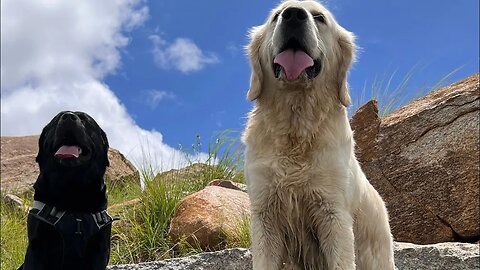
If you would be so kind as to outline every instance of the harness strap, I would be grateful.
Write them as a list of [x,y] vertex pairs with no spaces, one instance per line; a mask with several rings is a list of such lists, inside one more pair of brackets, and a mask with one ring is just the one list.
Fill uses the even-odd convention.
[[103,211],[95,213],[92,213],[93,219],[95,220],[96,224],[98,227],[100,229],[105,226],[111,223],[116,220],[117,220],[121,219],[117,217],[113,217],[108,214],[106,210],[103,210]]
[[[60,211],[55,207],[35,200],[32,209],[33,210],[32,214],[33,214],[54,226],[59,222],[66,212],[67,211]],[[106,210],[94,213],[91,213],[96,224],[99,229],[111,223],[116,220],[121,219],[117,217],[113,217],[108,214]]]
[[61,218],[62,218],[65,213],[65,211],[59,211],[56,207],[48,205],[42,202],[38,201],[35,200],[32,208],[37,210],[39,211],[35,211],[37,216],[39,216],[49,223],[53,225],[56,225]]

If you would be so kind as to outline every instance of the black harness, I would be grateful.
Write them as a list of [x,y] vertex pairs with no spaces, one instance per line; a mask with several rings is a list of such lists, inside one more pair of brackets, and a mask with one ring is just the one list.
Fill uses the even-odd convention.
[[106,226],[119,219],[118,217],[111,217],[106,210],[94,213],[80,213],[60,211],[55,207],[35,200],[33,207],[29,212],[30,216],[48,224],[54,227],[61,237],[62,238],[63,260],[65,262],[70,262],[77,261],[84,257],[85,250],[91,238],[95,236],[99,232]]

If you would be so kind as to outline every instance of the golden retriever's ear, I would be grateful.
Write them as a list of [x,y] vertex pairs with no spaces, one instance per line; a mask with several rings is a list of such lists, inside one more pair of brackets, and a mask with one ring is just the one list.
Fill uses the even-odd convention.
[[261,56],[260,53],[263,37],[263,32],[261,26],[255,27],[250,30],[250,42],[247,48],[248,53],[252,70],[251,72],[250,85],[250,89],[248,90],[247,97],[248,100],[252,101],[256,99],[260,96],[263,85],[263,72],[262,67],[260,61]]
[[348,71],[355,58],[356,47],[354,42],[355,38],[353,34],[342,28],[339,31],[339,37],[338,41],[340,49],[337,56],[339,61],[338,66],[338,72],[337,76],[338,84],[338,94],[340,102],[345,106],[350,105],[351,101],[348,88],[348,84],[347,79]]

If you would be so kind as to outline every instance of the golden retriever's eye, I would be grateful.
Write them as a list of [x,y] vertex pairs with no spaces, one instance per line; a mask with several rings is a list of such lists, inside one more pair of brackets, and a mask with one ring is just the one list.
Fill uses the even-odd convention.
[[325,18],[323,14],[315,14],[313,15],[314,19],[318,22],[322,22],[320,23],[326,24],[326,22]]

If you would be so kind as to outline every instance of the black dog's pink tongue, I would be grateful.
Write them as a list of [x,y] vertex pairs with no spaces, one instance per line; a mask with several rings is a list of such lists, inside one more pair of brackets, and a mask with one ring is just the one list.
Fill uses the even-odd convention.
[[302,51],[293,51],[291,48],[282,52],[275,57],[274,63],[281,65],[283,68],[287,78],[287,80],[296,80],[305,69],[314,65],[314,61],[309,55]]
[[78,158],[81,152],[81,148],[77,146],[69,146],[65,145],[61,147],[60,147],[54,155],[55,157],[66,158],[74,158],[72,157]]

